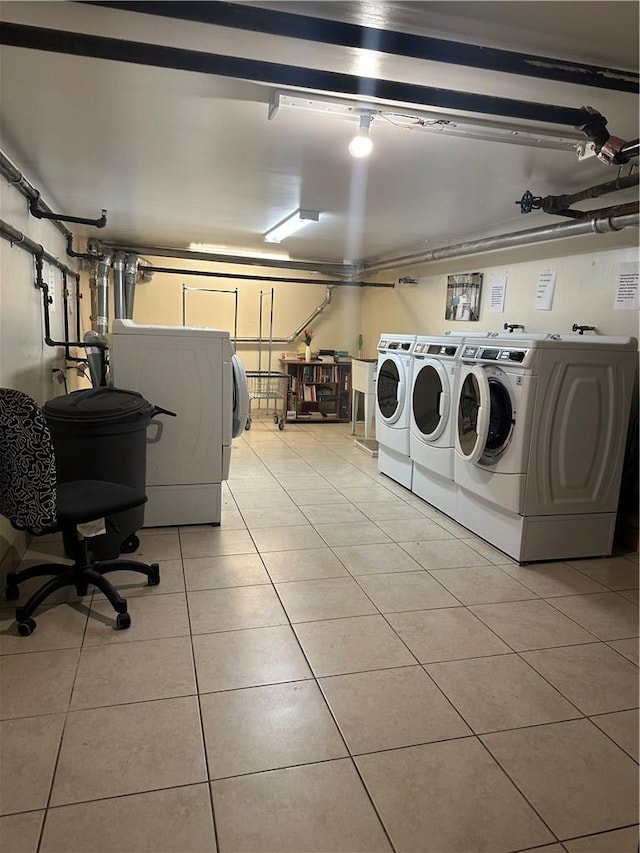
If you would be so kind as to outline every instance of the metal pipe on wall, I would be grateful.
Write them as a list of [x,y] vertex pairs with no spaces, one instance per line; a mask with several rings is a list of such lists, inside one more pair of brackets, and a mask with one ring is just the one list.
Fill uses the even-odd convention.
[[[79,275],[49,253],[41,246],[22,233],[0,219],[0,236],[15,246],[30,253],[35,258],[35,269],[36,273],[35,286],[42,291],[42,299],[44,322],[44,341],[47,346],[54,347],[63,347],[67,353],[69,347],[76,347],[87,348],[87,344],[83,341],[78,340],[74,341],[67,340],[59,341],[52,338],[50,328],[50,299],[48,286],[43,276],[43,265],[44,261],[60,270],[64,276],[69,275],[76,278],[76,294],[78,294]],[[105,349],[105,345],[102,341],[96,344],[98,351]],[[84,360],[73,357],[68,358],[74,361],[82,361]],[[65,323],[65,332],[68,327],[68,319]]]
[[321,285],[343,287],[357,287],[394,288],[394,282],[368,282],[360,280],[315,280],[308,278],[297,278],[286,276],[261,276],[250,274],[224,273],[216,271],[194,270],[170,267],[160,267],[152,265],[145,265],[144,269],[150,273],[159,273],[196,276],[238,280],[298,284]]
[[[54,213],[46,203],[42,201],[40,194],[19,169],[12,162],[4,153],[0,151],[0,174],[26,198],[30,202],[38,202],[41,210],[50,213]],[[53,224],[67,240],[73,237],[72,233],[64,224],[57,220],[51,220]]]
[[96,313],[93,319],[93,328],[99,334],[104,335],[108,333],[109,329],[109,311],[108,288],[108,280],[113,256],[111,252],[105,252],[103,259],[97,263],[96,286]]
[[412,265],[412,266],[503,249],[515,248],[553,240],[590,234],[600,234],[622,230],[628,227],[637,227],[640,222],[639,212],[618,216],[595,216],[585,219],[575,220],[523,231],[513,232],[442,247],[424,252],[387,259],[367,265],[365,274]]
[[121,251],[117,251],[113,259],[113,273],[114,295],[114,318],[121,319],[125,317],[125,300],[124,277],[124,273],[126,254]]
[[[332,302],[332,296],[333,286],[328,286],[325,298],[321,304],[315,308],[313,312],[288,336],[284,337],[272,337],[270,342],[281,344],[289,344],[295,341],[299,336],[304,328],[313,322]],[[238,344],[253,345],[261,345],[262,341],[260,337],[239,337],[236,339]]]
[[124,270],[124,317],[128,319],[133,319],[133,315],[136,285],[138,272],[139,258],[137,254],[129,254],[126,259]]

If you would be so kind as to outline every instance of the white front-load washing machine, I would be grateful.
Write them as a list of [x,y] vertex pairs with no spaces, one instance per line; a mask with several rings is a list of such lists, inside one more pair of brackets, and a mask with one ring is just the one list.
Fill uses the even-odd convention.
[[418,336],[414,348],[411,390],[410,439],[410,455],[413,462],[412,492],[451,517],[455,516],[456,492],[454,477],[456,395],[459,375],[459,358],[464,338],[451,334],[444,336]]
[[416,335],[392,334],[382,334],[378,346],[378,362],[376,374],[376,438],[378,442],[378,470],[407,488],[411,490],[413,465],[410,456],[410,393],[413,351]]
[[114,320],[109,356],[115,386],[137,391],[150,400],[162,399],[167,408],[178,415],[162,423],[162,436],[149,434],[147,446],[147,503],[145,513],[145,526],[203,524],[220,524],[222,517],[222,482],[228,478],[233,438],[243,432],[248,410],[248,393],[242,361],[233,353],[229,332],[205,328],[141,325],[129,320]]
[[612,546],[632,387],[637,357],[637,340],[629,338],[562,336],[554,335],[541,339],[496,338],[486,342],[466,341],[461,354],[462,364],[457,399],[455,478],[457,489],[456,520],[519,562],[561,559],[609,554]]

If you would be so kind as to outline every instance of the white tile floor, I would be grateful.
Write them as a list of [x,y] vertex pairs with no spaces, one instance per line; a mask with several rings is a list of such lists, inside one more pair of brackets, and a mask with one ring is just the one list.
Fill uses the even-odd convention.
[[[520,567],[377,472],[375,460],[354,447],[347,425],[290,425],[281,433],[268,421],[258,421],[235,445],[223,526],[143,531],[139,557],[161,563],[161,586],[144,587],[137,576],[124,572],[118,582],[129,600],[132,627],[116,633],[111,608],[99,594],[78,601],[70,593],[37,614],[38,628],[31,638],[16,637],[12,609],[2,608],[0,722],[0,847],[4,853],[133,853],[359,851],[479,852],[634,853],[638,843],[638,555]],[[62,551],[58,542],[38,540],[24,562]]]

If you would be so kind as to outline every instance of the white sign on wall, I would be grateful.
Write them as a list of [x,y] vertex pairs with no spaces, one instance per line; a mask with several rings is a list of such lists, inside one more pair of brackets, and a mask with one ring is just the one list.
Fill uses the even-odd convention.
[[636,310],[640,308],[639,287],[639,266],[638,262],[628,262],[619,264],[619,271],[616,295],[613,308],[621,310]]
[[536,293],[535,304],[536,310],[552,310],[556,281],[556,270],[546,270],[539,273]]
[[496,313],[503,313],[505,300],[507,279],[507,276],[497,276],[493,275],[489,277],[490,300],[489,305],[489,312]]

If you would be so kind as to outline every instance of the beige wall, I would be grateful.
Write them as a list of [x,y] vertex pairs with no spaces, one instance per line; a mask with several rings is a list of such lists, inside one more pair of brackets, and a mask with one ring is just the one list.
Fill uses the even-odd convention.
[[[595,325],[601,334],[638,336],[638,311],[613,310],[619,263],[638,259],[636,228],[618,234],[560,241],[518,250],[458,259],[383,273],[378,276],[390,282],[408,274],[420,279],[416,286],[398,286],[392,291],[368,289],[363,295],[363,324],[366,329],[366,357],[374,357],[378,337],[384,332],[398,332],[422,334],[441,334],[447,329],[458,331],[502,330],[504,322],[523,324],[528,332],[551,332],[570,333],[572,324]],[[479,322],[446,322],[445,318],[447,274],[478,271],[484,274]],[[551,312],[535,309],[535,296],[539,272],[548,269],[557,271],[554,302]],[[507,277],[504,313],[489,312],[489,284],[492,275]]]
[[[193,275],[154,273],[151,282],[139,285],[136,292],[133,318],[135,322],[149,324],[181,325],[183,321],[183,286],[224,290],[238,290],[238,337],[258,337],[260,328],[260,292],[263,291],[262,310],[262,369],[267,369],[271,306],[271,283],[211,278]],[[337,287],[333,289],[331,304],[310,325],[314,331],[312,349],[334,349],[355,352],[361,327],[362,289],[353,287]],[[277,282],[273,284],[273,338],[289,337],[326,298],[326,286],[321,283],[308,285]],[[234,336],[234,294],[186,291],[186,325],[203,326],[228,330]],[[202,262],[149,258],[160,266],[194,270],[211,270],[213,265]],[[248,369],[258,369],[258,345],[238,343],[238,352]],[[305,346],[299,339],[291,343],[273,343],[272,369],[279,370],[278,360],[283,351],[297,351]],[[245,272],[262,276],[286,276],[286,271],[257,267]],[[238,274],[242,268],[230,265],[217,271]],[[295,278],[302,278],[305,274],[291,273]]]

